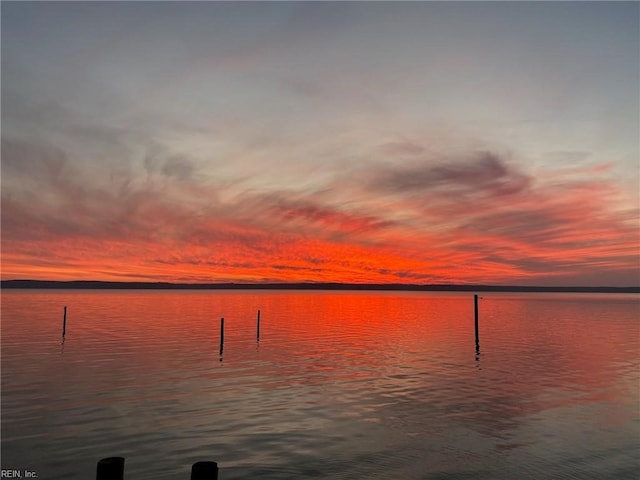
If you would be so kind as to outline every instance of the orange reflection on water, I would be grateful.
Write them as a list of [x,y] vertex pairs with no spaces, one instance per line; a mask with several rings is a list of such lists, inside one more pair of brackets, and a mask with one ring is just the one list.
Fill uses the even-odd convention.
[[[392,411],[410,401],[414,408],[431,409],[448,418],[474,422],[481,429],[492,431],[512,428],[519,419],[555,408],[637,402],[634,367],[638,365],[638,336],[632,328],[635,299],[583,295],[483,294],[480,303],[480,355],[476,355],[473,325],[473,296],[469,294],[382,292],[221,291],[76,291],[9,293],[3,296],[3,350],[18,355],[25,335],[59,338],[62,305],[70,306],[64,356],[78,358],[107,375],[116,374],[135,380],[131,390],[139,401],[168,378],[178,379],[198,391],[200,382],[220,382],[246,389],[246,382],[265,392],[301,387],[331,390],[340,397],[354,395],[364,404],[353,408],[366,410],[372,402]],[[222,357],[219,351],[221,317],[225,318],[225,341]],[[628,415],[608,413],[605,421],[624,422]],[[24,303],[41,306],[36,315],[25,315]],[[256,337],[256,310],[261,309],[261,333],[259,343]],[[15,367],[9,357],[4,367]],[[100,365],[109,365],[110,371],[102,371]],[[225,395],[236,395],[231,388]]]

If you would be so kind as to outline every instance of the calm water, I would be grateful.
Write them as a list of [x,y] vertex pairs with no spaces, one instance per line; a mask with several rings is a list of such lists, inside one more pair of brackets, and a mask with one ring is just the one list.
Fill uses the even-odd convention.
[[[2,291],[2,468],[36,471],[40,479],[93,479],[98,459],[116,455],[126,457],[125,479],[188,479],[191,464],[202,459],[218,461],[221,480],[322,478],[333,479],[637,479],[640,468],[640,297],[635,295],[551,294],[483,294],[480,303],[480,354],[476,353],[473,328],[472,294],[257,291],[6,291]],[[61,344],[62,306],[68,305],[67,336]],[[220,356],[220,317],[225,317],[225,348]],[[256,310],[261,309],[261,337],[256,341]]]

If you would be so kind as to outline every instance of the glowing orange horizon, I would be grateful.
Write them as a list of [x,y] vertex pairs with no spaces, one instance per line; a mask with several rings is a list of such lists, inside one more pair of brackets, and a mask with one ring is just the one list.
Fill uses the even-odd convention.
[[635,286],[640,282],[638,264],[639,243],[637,214],[620,199],[620,193],[610,181],[566,177],[563,186],[540,184],[492,156],[486,155],[456,166],[418,165],[360,172],[361,185],[337,180],[321,192],[237,192],[214,186],[207,189],[195,181],[164,190],[151,186],[122,196],[118,191],[78,185],[74,179],[52,184],[50,196],[57,201],[46,201],[21,190],[2,192],[2,279],[145,281],[162,281],[188,283],[273,283],[284,282],[444,284],[510,284]]
[[[535,283],[549,277],[549,272],[532,272],[518,266],[486,257],[486,251],[474,251],[474,244],[489,243],[507,259],[521,248],[527,248],[526,255],[560,263],[582,261],[603,249],[598,244],[569,252],[556,252],[533,245],[515,244],[500,238],[481,237],[461,239],[458,244],[445,247],[427,246],[421,250],[404,246],[345,244],[316,239],[291,237],[253,246],[250,250],[246,245],[219,244],[212,242],[210,246],[152,245],[143,242],[95,241],[74,242],[70,239],[47,243],[45,256],[38,262],[26,252],[20,252],[20,244],[9,249],[3,244],[2,279],[138,281],[159,281],[193,283],[275,283],[286,282],[446,284],[482,283],[491,284]],[[610,268],[625,269],[626,262],[615,257],[610,259]],[[560,274],[557,278],[580,274],[577,268]],[[618,246],[623,254],[629,255],[634,245]]]

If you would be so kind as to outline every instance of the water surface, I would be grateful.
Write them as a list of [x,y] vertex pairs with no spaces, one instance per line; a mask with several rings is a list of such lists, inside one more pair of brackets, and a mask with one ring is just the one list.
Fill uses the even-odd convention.
[[[640,468],[640,365],[639,296],[616,294],[483,294],[480,303],[480,350],[476,351],[473,327],[473,295],[463,293],[263,291],[2,291],[2,467],[36,471],[40,479],[94,479],[96,462],[105,456],[126,456],[125,479],[188,479],[191,464],[202,459],[218,461],[221,480],[258,478],[397,479],[635,479]],[[63,305],[68,305],[67,334],[61,342]],[[224,349],[220,355],[220,317],[225,317]],[[256,310],[261,309],[261,336],[256,340]]]

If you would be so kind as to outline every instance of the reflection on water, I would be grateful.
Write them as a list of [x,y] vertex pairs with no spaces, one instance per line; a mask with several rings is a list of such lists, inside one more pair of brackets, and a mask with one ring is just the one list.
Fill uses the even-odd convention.
[[[539,479],[550,478],[636,478],[638,469],[640,344],[637,295],[483,294],[480,300],[480,346],[474,339],[474,298],[470,294],[240,291],[186,292],[142,291],[4,291],[2,297],[2,468],[31,469],[48,479],[92,478],[98,458],[116,455],[126,456],[126,475],[131,478],[188,479],[190,465],[199,460],[219,461],[222,479],[267,478]],[[68,305],[66,336],[60,341],[62,305]]]

